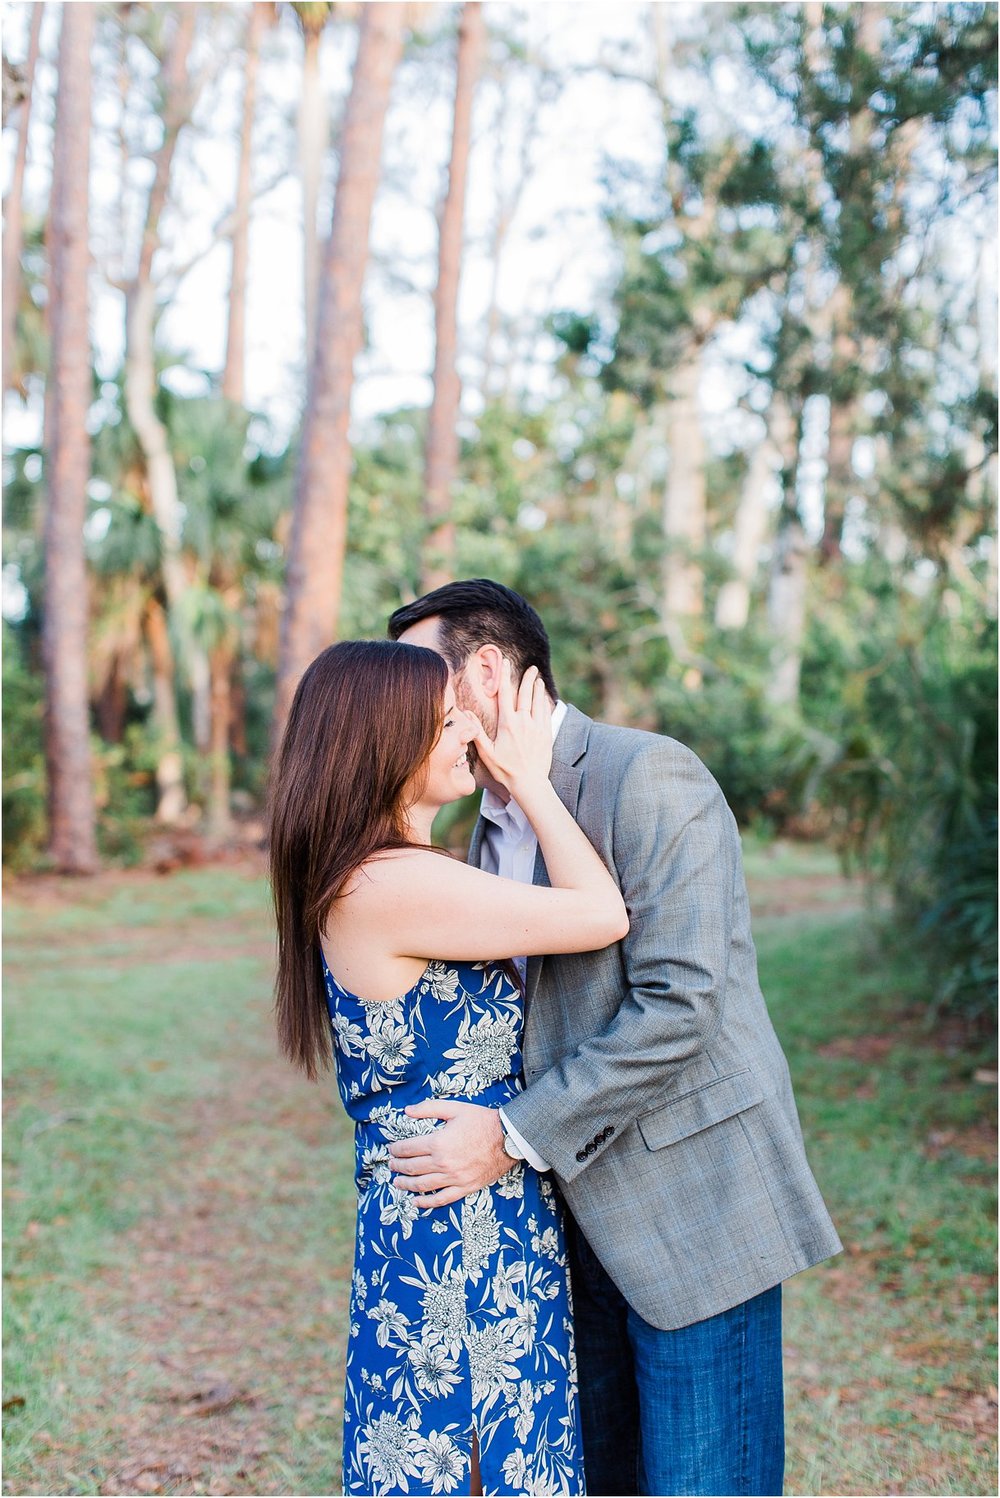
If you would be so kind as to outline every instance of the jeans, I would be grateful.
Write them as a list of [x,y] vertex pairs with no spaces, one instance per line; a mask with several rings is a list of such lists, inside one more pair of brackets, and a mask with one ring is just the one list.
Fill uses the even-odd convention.
[[783,1482],[784,1446],[780,1285],[711,1318],[671,1332],[653,1327],[627,1304],[570,1218],[568,1222],[587,1495],[781,1495]]

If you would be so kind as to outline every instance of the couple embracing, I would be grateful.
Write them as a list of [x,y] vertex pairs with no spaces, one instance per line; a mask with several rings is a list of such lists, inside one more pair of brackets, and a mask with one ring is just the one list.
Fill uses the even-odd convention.
[[[780,1494],[784,1465],[780,1282],[841,1247],[806,1161],[788,1070],[759,989],[737,827],[717,784],[692,752],[667,737],[597,723],[558,698],[544,625],[524,598],[492,581],[450,583],[392,614],[389,641],[340,643],[321,654],[301,678],[275,768],[271,793],[271,875],[280,937],[275,1009],[283,1051],[311,1076],[333,1060],[343,1101],[356,1126],[358,1214],[345,1399],[345,1494]],[[478,786],[484,792],[467,865],[430,846],[436,811]]]

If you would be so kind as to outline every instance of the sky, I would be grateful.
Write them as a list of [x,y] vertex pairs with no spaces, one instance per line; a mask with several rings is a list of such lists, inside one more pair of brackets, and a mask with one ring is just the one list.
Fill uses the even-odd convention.
[[[557,308],[586,307],[607,292],[615,263],[603,217],[602,173],[608,158],[655,166],[663,151],[654,102],[643,85],[612,81],[594,67],[601,59],[629,57],[629,67],[646,67],[650,51],[646,4],[538,4],[527,6],[486,4],[490,24],[516,27],[532,52],[571,72],[555,98],[541,104],[527,158],[522,155],[523,123],[532,111],[532,79],[514,76],[502,91],[488,75],[480,84],[475,103],[460,308],[461,371],[466,377],[466,410],[476,412],[492,272],[490,242],[499,193],[510,194],[530,162],[501,262],[497,297],[506,320],[525,329],[525,355],[518,363],[518,384],[540,393],[550,386],[553,344],[532,334],[540,315]],[[436,243],[433,205],[445,179],[451,125],[452,53],[439,47],[434,56],[410,60],[397,72],[383,156],[384,177],[375,208],[365,306],[369,347],[359,361],[353,411],[358,421],[407,404],[428,405],[433,354],[432,306]],[[301,194],[295,159],[295,121],[301,49],[297,23],[286,6],[267,38],[259,82],[254,184],[270,188],[255,199],[250,242],[247,403],[269,417],[277,443],[286,441],[299,419],[303,389]],[[242,73],[230,66],[200,110],[179,154],[173,227],[178,253],[161,255],[154,269],[165,287],[160,346],[178,350],[185,364],[217,372],[223,363],[230,251],[218,242],[174,285],[169,267],[211,244],[212,230],[234,190]],[[113,374],[122,353],[122,297],[108,287],[99,268],[118,269],[122,246],[117,217],[118,161],[110,139],[119,111],[115,95],[98,85],[93,116],[110,138],[96,141],[92,177],[95,257],[93,334],[102,373]],[[58,7],[49,5],[43,27],[41,64],[33,107],[26,200],[41,210],[49,188]],[[355,29],[345,24],[327,26],[321,67],[331,120],[339,119],[349,86]],[[27,50],[28,5],[5,4],[5,49],[17,61]],[[241,6],[218,5],[223,48],[238,56]],[[21,441],[38,416],[9,404],[8,440]],[[193,392],[198,382],[179,365],[165,376],[181,393]],[[4,133],[4,187],[14,151],[14,131]],[[320,210],[320,226],[329,224],[329,191]],[[146,162],[133,162],[132,180],[141,183]],[[670,6],[682,19],[693,7]]]
[[[539,98],[536,71],[486,70],[476,93],[459,314],[464,417],[471,424],[481,407],[485,324],[493,274],[491,239],[500,200],[516,203],[498,275],[498,300],[517,347],[513,378],[518,390],[543,399],[553,393],[556,344],[544,331],[545,315],[561,310],[591,311],[605,305],[618,267],[604,215],[608,163],[649,175],[662,171],[663,145],[657,102],[648,87],[610,74],[649,74],[653,57],[649,4],[629,0],[595,3],[536,0],[518,6],[489,0],[484,9],[491,28],[515,33],[531,58],[547,60],[560,80]],[[352,410],[356,431],[384,412],[430,403],[437,234],[434,207],[445,183],[454,81],[454,45],[440,42],[410,53],[396,74],[387,126],[364,298],[368,346],[357,362]],[[198,394],[223,364],[231,250],[212,233],[234,197],[242,87],[242,3],[214,5],[215,30],[192,65],[209,73],[209,86],[178,148],[172,208],[163,221],[167,246],[153,263],[163,305],[158,344],[178,357],[162,376],[179,394]],[[266,447],[282,449],[297,428],[304,396],[301,236],[302,213],[295,126],[301,71],[301,37],[289,5],[280,5],[277,23],[266,35],[258,84],[248,302],[247,403],[264,417],[254,435]],[[107,57],[97,71],[92,189],[93,337],[99,373],[111,379],[121,365],[124,297],[107,283],[134,257],[157,129],[143,139],[150,113],[135,92],[126,109],[126,128],[135,148],[128,172],[133,198],[123,237],[118,203],[121,172],[116,138],[121,110],[114,67]],[[747,324],[724,331],[710,350],[700,396],[708,441],[719,452],[752,442],[755,419],[740,408],[731,368],[750,351],[733,343],[755,336]],[[29,213],[43,214],[49,188],[59,6],[48,5],[42,32],[42,55],[33,102],[26,199]],[[349,89],[357,28],[340,21],[323,32],[322,73],[331,126],[336,129]],[[821,528],[825,415],[819,406],[808,414],[801,502],[808,531]],[[698,94],[697,104],[759,120],[775,99],[757,99],[720,52],[713,67],[711,101]],[[5,408],[5,440],[12,446],[38,441],[41,403],[9,396]],[[660,8],[672,40],[724,14],[717,5],[668,0]],[[29,5],[9,0],[2,8],[5,51],[16,62],[26,53]],[[959,226],[951,257],[959,283],[974,281],[977,239]],[[331,150],[319,219],[324,232],[329,225],[337,159]],[[427,35],[438,31],[438,11],[454,16],[454,5],[428,5]],[[14,154],[14,129],[3,136],[4,187]],[[136,45],[131,60],[136,71],[151,59]],[[861,472],[867,456],[859,443],[855,464]],[[995,301],[995,275],[983,294]],[[672,82],[683,92],[683,71]]]

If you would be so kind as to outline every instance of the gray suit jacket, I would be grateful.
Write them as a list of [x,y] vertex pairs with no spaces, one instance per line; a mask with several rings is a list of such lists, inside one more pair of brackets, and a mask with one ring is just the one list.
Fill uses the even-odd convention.
[[[551,778],[559,795],[616,876],[632,923],[626,939],[602,951],[528,959],[524,1051],[526,1089],[504,1108],[515,1128],[552,1164],[573,1217],[627,1301],[651,1324],[666,1329],[685,1326],[734,1306],[832,1254],[841,1246],[807,1162],[786,1062],[760,992],[737,826],[716,782],[692,751],[670,738],[594,722],[570,706],[555,743]],[[478,864],[484,837],[481,819],[474,832],[469,860]],[[540,854],[533,881],[548,882]]]

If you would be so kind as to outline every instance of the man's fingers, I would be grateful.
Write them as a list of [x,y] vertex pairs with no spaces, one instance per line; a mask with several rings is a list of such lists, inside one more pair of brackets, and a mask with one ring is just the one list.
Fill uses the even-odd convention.
[[458,1188],[447,1188],[433,1193],[414,1197],[415,1205],[419,1208],[434,1208],[449,1205],[462,1199],[467,1193]]
[[414,1118],[449,1119],[453,1118],[460,1110],[461,1105],[449,1100],[435,1100],[431,1099],[414,1105],[407,1105],[404,1111],[408,1117]]
[[401,1158],[412,1158],[426,1154],[426,1146],[422,1139],[406,1139],[408,1140],[397,1141],[392,1144],[389,1151],[391,1161]]
[[422,1193],[436,1191],[446,1188],[451,1184],[447,1176],[439,1172],[431,1171],[419,1174],[399,1174],[394,1176],[392,1184],[396,1189]]
[[411,1174],[431,1163],[433,1158],[427,1149],[423,1139],[399,1141],[390,1148],[390,1164]]

